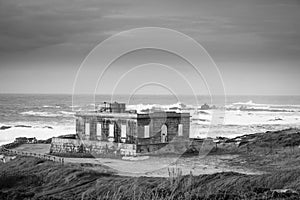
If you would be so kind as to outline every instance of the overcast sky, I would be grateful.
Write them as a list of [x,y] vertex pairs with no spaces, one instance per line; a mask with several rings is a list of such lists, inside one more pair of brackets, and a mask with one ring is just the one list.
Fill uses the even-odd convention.
[[[135,0],[89,0],[0,0],[0,93],[71,93],[75,75],[81,63],[85,57],[97,44],[115,33],[133,28],[154,26],[174,29],[186,34],[199,42],[210,54],[218,66],[223,78],[227,94],[285,95],[300,95],[300,1],[296,0],[200,0],[153,0],[149,1]],[[102,94],[108,91],[97,91]],[[151,90],[146,90],[151,94]]]

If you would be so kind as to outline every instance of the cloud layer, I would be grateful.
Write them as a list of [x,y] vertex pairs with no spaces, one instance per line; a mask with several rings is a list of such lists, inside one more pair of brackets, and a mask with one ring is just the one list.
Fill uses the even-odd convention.
[[[258,70],[266,76],[272,69],[275,76],[284,73],[287,80],[293,77],[295,73],[299,73],[300,53],[300,3],[296,0],[283,1],[279,0],[228,0],[220,1],[214,0],[208,1],[190,0],[186,1],[178,0],[149,1],[131,0],[120,0],[116,1],[104,0],[93,0],[89,1],[79,0],[54,0],[50,1],[44,0],[0,0],[0,70],[4,76],[11,76],[11,80],[17,79],[14,76],[16,69],[21,70],[21,66],[29,70],[36,71],[43,67],[43,72],[63,67],[65,72],[74,74],[80,62],[93,47],[106,38],[120,31],[138,27],[153,26],[171,28],[182,32],[194,38],[204,46],[218,63],[223,74],[227,76],[228,84],[234,88],[236,81],[231,81],[235,75],[241,75],[251,67],[254,75]],[[232,90],[238,93],[243,89],[236,88]],[[299,88],[294,88],[293,93]],[[9,84],[9,82],[3,82],[3,84]]]

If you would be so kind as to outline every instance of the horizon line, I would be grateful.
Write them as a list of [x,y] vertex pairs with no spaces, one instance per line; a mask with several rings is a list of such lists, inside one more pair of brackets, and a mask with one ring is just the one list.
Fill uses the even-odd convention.
[[[195,94],[195,96],[300,96],[300,94],[224,94],[226,95],[220,94],[211,94],[213,95],[205,94]],[[71,93],[36,93],[32,92],[28,93],[10,92],[0,92],[1,95],[5,94],[12,95],[73,95],[73,94]],[[175,96],[171,94],[155,94],[147,93],[145,94],[135,94],[135,96],[145,96],[149,95],[154,96]],[[78,94],[74,94],[74,95],[93,95],[95,94],[89,93],[76,93]],[[177,95],[184,96],[194,96],[194,94],[179,94]],[[127,93],[118,93],[113,95],[123,95],[131,95]],[[95,95],[112,95],[113,94],[102,93],[104,94],[102,94],[100,93]]]

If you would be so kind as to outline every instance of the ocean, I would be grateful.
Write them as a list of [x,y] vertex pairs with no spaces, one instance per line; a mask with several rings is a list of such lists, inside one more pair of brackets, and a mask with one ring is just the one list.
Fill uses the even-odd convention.
[[[300,128],[300,96],[226,96],[226,102],[222,96],[213,97],[213,101],[210,96],[200,96],[196,97],[185,95],[175,97],[166,95],[136,95],[132,96],[124,95],[116,95],[112,98],[108,95],[97,95],[96,97],[85,95],[79,95],[72,98],[72,95],[52,94],[0,94],[0,145],[11,142],[17,137],[35,137],[39,139],[45,139],[56,136],[75,133],[75,125],[74,112],[82,110],[92,110],[103,102],[117,101],[127,103],[127,109],[134,109],[144,113],[146,109],[182,112],[189,112],[191,115],[191,121],[190,136],[196,138],[224,136],[225,137],[233,137],[246,134],[276,130],[293,127]],[[198,109],[206,103],[213,109]]]

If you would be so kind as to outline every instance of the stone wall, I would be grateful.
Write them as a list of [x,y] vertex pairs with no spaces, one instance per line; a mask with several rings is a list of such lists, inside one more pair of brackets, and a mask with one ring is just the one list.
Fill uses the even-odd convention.
[[[97,116],[99,115],[92,116],[86,115],[88,116],[77,116],[76,121],[76,132],[79,137],[83,139],[90,140],[95,140],[108,141],[109,131],[109,124],[114,124],[114,142],[121,143],[135,143],[136,129],[137,125],[137,121],[136,119],[120,117],[121,118],[109,116]],[[126,125],[126,136],[125,140],[122,141],[121,136],[121,125]],[[97,124],[101,124],[102,129],[101,134],[97,133]],[[88,123],[90,127],[89,126],[90,133],[88,134],[85,133],[85,129],[86,123]]]
[[[138,144],[154,144],[161,143],[161,129],[163,125],[167,125],[167,142],[171,142],[173,140],[177,140],[177,138],[189,138],[190,124],[190,119],[189,115],[176,113],[164,113],[160,116],[159,114],[155,114],[154,116],[151,116],[139,117],[137,122],[138,140]],[[149,126],[150,138],[144,138],[144,128],[145,126]],[[182,123],[182,131],[183,135],[178,137],[178,125]]]
[[137,152],[143,154],[151,153],[152,154],[182,154],[184,153],[191,148],[191,146],[192,142],[182,137],[174,138],[171,142],[167,143],[145,144],[147,143],[137,145]]
[[[96,146],[96,150],[95,151],[92,144],[91,151],[102,152],[107,152],[111,145],[115,152],[116,148],[111,142],[127,144],[150,145],[145,147],[141,146],[140,151],[156,151],[164,146],[170,147],[169,151],[177,151],[173,148],[176,142],[189,139],[190,119],[190,115],[187,113],[165,112],[157,112],[140,114],[118,113],[99,113],[95,112],[93,113],[84,113],[76,115],[76,132],[78,137],[93,144],[105,144],[105,148]],[[85,149],[90,145],[85,145],[84,151],[89,151]],[[73,149],[72,144],[71,147],[66,147],[66,149]],[[165,145],[172,142],[174,144]],[[161,133],[165,131],[165,135]],[[125,133],[127,137],[123,137]],[[88,134],[84,132],[87,130]],[[181,131],[179,132],[179,126]],[[82,145],[80,144],[76,146]],[[80,151],[82,151],[81,147]]]
[[50,149],[50,153],[86,153],[94,155],[99,155],[130,156],[135,156],[136,154],[136,144],[114,143],[115,142],[98,141],[86,140],[74,139],[52,138],[51,148]]

